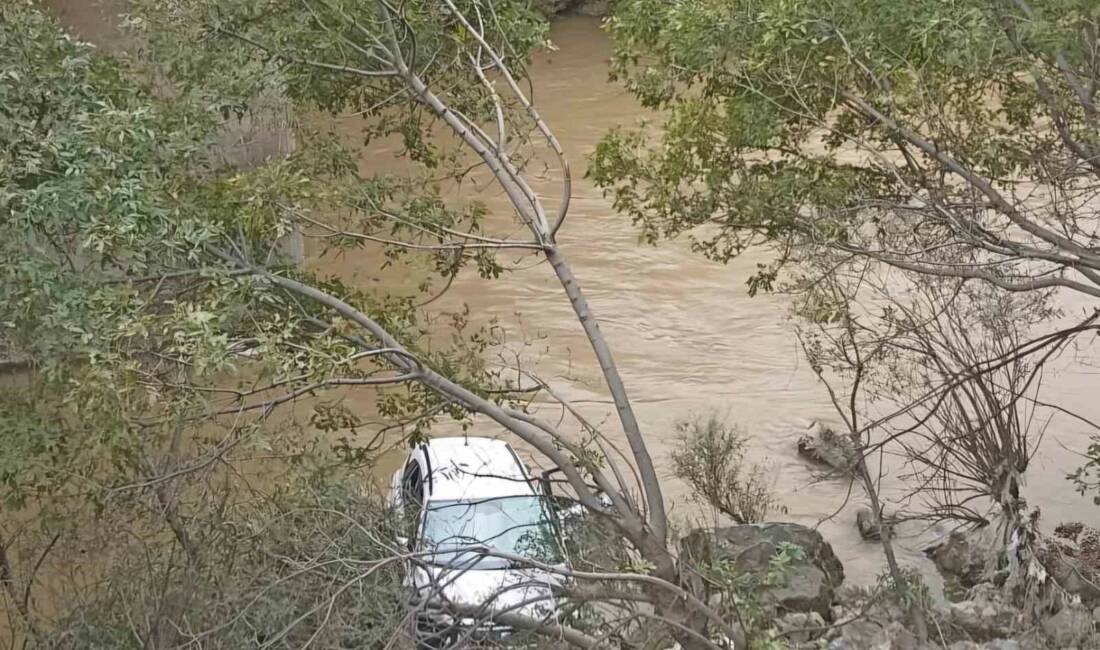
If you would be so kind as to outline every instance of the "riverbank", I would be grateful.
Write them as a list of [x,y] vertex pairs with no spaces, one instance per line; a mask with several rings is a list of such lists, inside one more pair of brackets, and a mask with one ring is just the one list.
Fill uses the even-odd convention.
[[[933,553],[937,566],[952,586],[948,594],[936,593],[920,582],[909,584],[903,598],[888,580],[869,586],[845,582],[845,570],[829,543],[813,530],[790,523],[765,523],[696,530],[681,541],[681,550],[704,574],[715,567],[734,567],[740,580],[731,588],[714,579],[704,580],[708,601],[722,607],[729,598],[736,600],[736,648],[776,641],[783,647],[823,650],[1039,650],[1100,648],[1100,587],[1096,587],[1100,566],[1100,532],[1078,524],[1060,525],[1055,536],[1025,543],[1016,538],[1007,549],[995,525],[948,537]],[[924,621],[928,636],[922,640],[913,621],[916,610]]]

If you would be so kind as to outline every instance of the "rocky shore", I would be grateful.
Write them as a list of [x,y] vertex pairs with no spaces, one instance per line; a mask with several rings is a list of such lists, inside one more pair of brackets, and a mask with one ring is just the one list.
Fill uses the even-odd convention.
[[[1059,525],[1052,538],[1034,541],[1034,552],[1026,563],[1015,563],[989,541],[996,538],[994,525],[952,534],[927,552],[951,587],[945,594],[934,594],[919,586],[913,595],[928,619],[929,638],[922,643],[910,626],[910,602],[903,602],[884,584],[869,588],[844,584],[844,566],[818,531],[793,523],[762,523],[694,531],[681,541],[681,550],[697,567],[727,567],[751,584],[752,607],[763,612],[756,630],[743,630],[747,636],[765,637],[786,647],[825,650],[997,650],[1100,649],[1100,532],[1077,523]],[[723,595],[708,588],[709,601],[719,607]],[[789,554],[778,573],[775,559],[785,552]]]

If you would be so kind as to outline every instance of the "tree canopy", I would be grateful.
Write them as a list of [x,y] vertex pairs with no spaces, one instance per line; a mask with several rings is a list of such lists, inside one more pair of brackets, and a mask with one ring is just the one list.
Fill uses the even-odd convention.
[[[730,622],[745,594],[738,580],[699,580],[729,567],[688,565],[676,550],[659,476],[609,346],[556,237],[568,217],[572,178],[562,147],[534,104],[524,76],[528,56],[546,40],[546,23],[523,1],[133,0],[127,22],[134,47],[113,57],[71,37],[28,0],[0,5],[0,334],[22,369],[0,399],[0,582],[23,636],[46,645],[273,647],[382,645],[427,608],[459,620],[471,612],[434,599],[408,605],[397,565],[409,559],[365,474],[387,432],[415,444],[443,417],[468,426],[476,414],[513,435],[562,472],[575,500],[599,521],[603,546],[618,548],[562,594],[578,609],[594,600],[609,608],[582,630],[502,612],[518,625],[593,648],[612,635],[651,633],[640,621],[656,620],[686,649],[727,647],[738,634]],[[1045,316],[1045,290],[1058,286],[1100,296],[1100,257],[1096,243],[1098,18],[1094,3],[731,1],[675,3],[627,0],[610,23],[616,76],[647,105],[663,110],[663,129],[612,132],[596,152],[591,174],[654,241],[703,227],[695,244],[707,255],[725,261],[757,242],[778,253],[749,283],[753,290],[775,287],[782,265],[797,260],[804,286],[865,259],[930,276],[1034,292],[1034,302],[987,303]],[[536,377],[515,369],[530,385],[507,380],[484,360],[494,335],[455,313],[444,330],[425,319],[421,303],[466,269],[489,281],[505,271],[497,252],[518,251],[547,262],[590,345],[629,450],[610,450],[603,433]],[[420,280],[412,294],[347,284],[298,263],[289,249],[301,237],[313,252],[353,255],[366,265],[401,266]],[[296,149],[248,162],[227,144],[269,102],[290,108]],[[505,235],[485,231],[486,207],[447,197],[444,188],[475,173],[508,198],[515,227]],[[102,560],[67,582],[53,619],[32,607],[40,572],[71,565],[89,549],[103,549]],[[913,349],[949,347],[966,324],[951,320],[936,337],[911,325],[925,314],[883,313],[893,343]],[[358,149],[385,137],[399,142],[407,173],[361,174]],[[733,508],[754,519],[771,498],[736,462],[716,462],[726,483],[758,500]],[[805,303],[815,324],[854,331],[846,294],[830,303],[817,291]],[[326,396],[348,390],[378,391],[375,435],[362,436],[365,416]],[[544,156],[555,164],[562,197],[554,204],[531,187],[525,167]],[[1032,446],[1013,415],[990,444],[1023,466]],[[970,491],[989,495],[988,459],[978,446],[948,450],[970,469]],[[350,112],[360,119],[359,139],[340,139],[310,118]],[[917,391],[958,370],[930,353],[914,371]],[[528,408],[532,391],[560,400],[573,430]],[[974,409],[998,412],[1000,395],[931,418],[965,427]],[[278,416],[304,401],[309,425]],[[849,349],[884,346],[863,330]],[[845,373],[853,364],[819,354],[815,371],[832,361]],[[1030,368],[1011,366],[1010,381],[1030,382]],[[980,346],[956,361],[973,366]]]
[[[672,550],[660,483],[609,347],[555,236],[569,212],[570,178],[565,153],[523,88],[527,54],[544,39],[545,25],[524,3],[240,2],[233,0],[135,0],[127,22],[136,42],[128,55],[111,57],[69,37],[28,1],[5,5],[0,26],[0,130],[4,257],[18,261],[0,274],[0,322],[27,371],[3,400],[2,444],[15,451],[3,465],[2,584],[26,638],[155,647],[200,642],[210,646],[364,645],[394,638],[425,609],[466,617],[474,605],[429,598],[408,606],[394,567],[408,559],[359,467],[371,463],[386,431],[415,444],[440,417],[467,423],[477,413],[513,434],[562,471],[578,503],[600,516],[615,540],[635,554],[632,573],[589,572],[585,579],[626,586],[622,600],[580,590],[574,608],[594,600],[620,603],[628,622],[641,601],[688,647],[720,648],[706,633],[708,625],[730,637],[729,625],[691,590]],[[417,297],[349,286],[296,264],[285,245],[296,236],[379,265],[409,263],[423,278],[421,293],[470,265],[485,279],[500,275],[494,252],[519,249],[547,260],[593,349],[629,445],[630,473],[621,472],[595,429],[574,411],[580,436],[534,414],[484,361],[493,336],[457,313],[443,333],[422,321]],[[295,117],[296,151],[248,164],[224,146],[265,100],[288,103]],[[411,170],[405,175],[361,175],[350,143],[310,125],[308,114],[356,111],[365,141],[396,136]],[[84,580],[67,580],[61,620],[49,621],[30,605],[43,566],[66,568],[84,544],[99,544],[114,531],[120,540]],[[482,205],[443,200],[442,185],[483,170],[510,200],[519,235],[496,236],[482,231]],[[320,433],[357,433],[366,415],[318,398],[328,389],[379,389],[375,437],[335,446]],[[548,152],[561,168],[562,200],[550,211],[523,174],[529,158]],[[596,648],[599,641],[558,621],[529,620],[505,610],[508,623]],[[277,416],[304,399],[312,406],[309,428]],[[495,602],[485,602],[472,614],[494,616]],[[602,624],[618,630],[620,616]]]
[[[399,579],[389,558],[366,580],[346,566],[333,573],[327,560],[351,556],[369,564],[394,553],[381,506],[358,467],[373,463],[379,444],[355,434],[370,414],[352,412],[338,400],[312,400],[308,428],[282,417],[280,409],[333,388],[395,386],[378,400],[382,420],[415,438],[441,416],[467,419],[470,415],[392,366],[332,310],[270,280],[276,277],[307,283],[372,316],[423,363],[476,390],[491,382],[481,354],[492,338],[454,318],[450,338],[421,319],[415,295],[359,290],[301,268],[287,251],[287,240],[316,225],[309,215],[355,214],[358,237],[325,237],[325,247],[367,253],[374,264],[405,264],[426,279],[452,275],[471,262],[486,277],[500,273],[489,248],[438,245],[454,233],[476,233],[484,211],[476,203],[452,209],[441,200],[438,185],[414,176],[359,177],[354,156],[331,136],[301,128],[296,151],[247,165],[227,142],[243,120],[258,118],[259,99],[287,87],[321,96],[320,79],[284,80],[285,70],[264,56],[221,56],[170,38],[143,40],[144,56],[111,56],[71,37],[33,3],[20,1],[0,6],[0,335],[17,372],[6,381],[0,404],[0,540],[5,598],[24,637],[43,644],[101,645],[164,644],[191,635],[224,648],[250,644],[261,627],[270,646],[321,638],[332,644],[369,643],[391,637],[400,621]],[[33,605],[43,579],[57,587],[50,606],[62,616],[52,620]],[[391,594],[390,599],[347,601],[325,608],[351,586]],[[111,548],[75,575],[69,573],[89,547],[101,549],[105,539]],[[316,432],[344,432],[345,446],[322,443]],[[279,557],[299,558],[294,579],[279,577],[288,567]],[[415,261],[394,238],[425,248]],[[374,624],[343,626],[365,616]]]
[[[903,581],[882,528],[876,484],[863,461],[890,448],[902,458],[926,516],[985,520],[987,508],[1001,523],[1002,537],[1025,567],[1038,511],[1028,514],[1019,487],[1042,432],[1034,417],[1042,366],[1075,335],[1095,331],[1096,308],[1075,326],[1034,335],[1032,329],[1055,329],[1057,289],[1100,298],[1100,241],[1097,232],[1100,184],[1100,9],[1095,2],[1051,0],[878,1],[782,0],[675,2],[625,0],[610,20],[613,76],[656,115],[655,123],[621,128],[607,134],[595,152],[589,174],[639,226],[648,242],[688,234],[698,252],[723,263],[756,246],[772,253],[747,280],[749,292],[783,290],[795,294],[803,352],[825,386],[852,444],[862,454],[856,469],[869,499],[895,584]],[[1076,476],[1086,490],[1095,457]]]
[[[609,27],[615,44],[614,72],[646,105],[667,110],[659,130],[623,130],[608,135],[597,152],[591,173],[642,226],[650,240],[709,225],[696,244],[712,258],[727,259],[754,243],[776,243],[780,261],[827,249],[872,258],[912,272],[983,280],[1013,291],[1065,286],[1098,297],[1095,223],[1100,137],[1097,109],[1097,8],[1093,2],[885,1],[664,2],[633,0],[621,4]],[[775,268],[764,269],[750,281],[753,287],[770,287]]]

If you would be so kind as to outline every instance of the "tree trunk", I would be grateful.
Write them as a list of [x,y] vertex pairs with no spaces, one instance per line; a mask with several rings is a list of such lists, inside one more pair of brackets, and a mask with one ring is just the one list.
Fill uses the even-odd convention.
[[[887,562],[889,572],[897,595],[903,603],[906,599],[911,601],[907,610],[913,627],[913,631],[921,642],[927,641],[928,636],[927,623],[922,605],[919,601],[909,598],[905,591],[909,585],[909,581],[903,574],[897,562],[891,539],[891,530],[883,523],[882,508],[876,488],[868,470],[865,458],[861,452],[857,465],[857,470],[866,492],[871,502],[871,509]],[[859,441],[855,440],[858,446]]]

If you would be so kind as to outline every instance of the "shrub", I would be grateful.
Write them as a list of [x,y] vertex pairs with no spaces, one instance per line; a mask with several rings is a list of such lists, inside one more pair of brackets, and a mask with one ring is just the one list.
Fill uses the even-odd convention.
[[680,434],[680,446],[672,455],[676,475],[688,483],[697,498],[740,523],[752,523],[762,521],[777,505],[777,500],[763,468],[757,464],[746,467],[745,458],[746,437],[739,429],[727,425],[714,415],[678,422],[677,429]]

